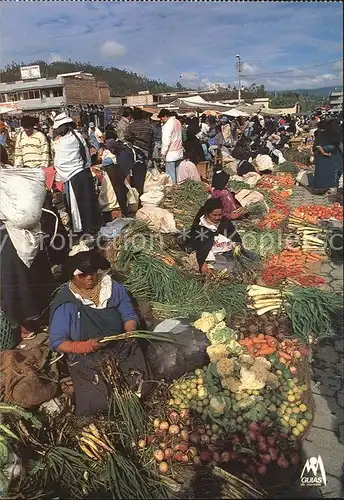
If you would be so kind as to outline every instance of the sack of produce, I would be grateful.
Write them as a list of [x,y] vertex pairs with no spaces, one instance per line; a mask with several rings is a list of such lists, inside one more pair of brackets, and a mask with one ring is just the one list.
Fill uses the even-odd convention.
[[176,233],[177,230],[174,218],[172,213],[165,209],[160,208],[156,206],[144,205],[136,214],[136,219],[140,220],[148,225],[151,230],[156,232],[165,233]]
[[37,225],[41,218],[42,210],[46,195],[45,180],[45,175],[42,169],[38,168],[16,168],[8,169],[0,168],[0,218],[18,229],[29,229]]
[[154,331],[156,333],[161,332],[170,333],[171,337],[175,339],[176,343],[159,342],[155,341],[147,347],[146,357],[154,374],[156,379],[164,379],[169,382],[180,377],[188,372],[204,366],[209,363],[209,359],[206,350],[208,343],[207,337],[194,328],[185,320],[166,320],[159,324]]
[[144,186],[144,193],[149,193],[147,192],[153,191],[160,187],[169,185],[173,185],[171,179],[167,174],[163,172],[159,172],[158,168],[153,168],[148,170],[146,176]]

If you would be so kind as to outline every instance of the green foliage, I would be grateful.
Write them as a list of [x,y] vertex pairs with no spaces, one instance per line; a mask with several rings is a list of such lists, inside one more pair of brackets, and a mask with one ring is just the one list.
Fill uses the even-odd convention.
[[[169,85],[158,80],[149,79],[132,72],[112,67],[94,66],[89,62],[87,63],[67,61],[61,61],[50,63],[39,60],[24,65],[40,65],[41,77],[55,77],[59,74],[81,71],[92,73],[97,79],[105,81],[109,83],[111,95],[127,95],[131,93],[135,94],[139,91],[148,90],[151,92],[166,92],[177,89]],[[4,69],[0,71],[1,82],[11,82],[20,80],[20,68],[24,63],[20,64],[13,62]]]

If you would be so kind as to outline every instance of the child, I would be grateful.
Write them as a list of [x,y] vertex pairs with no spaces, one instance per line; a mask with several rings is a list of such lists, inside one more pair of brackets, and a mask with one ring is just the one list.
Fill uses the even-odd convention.
[[216,198],[220,198],[223,206],[223,215],[226,219],[231,220],[232,218],[232,212],[236,210],[238,206],[232,193],[226,187],[229,180],[229,175],[222,170],[217,169],[214,172],[212,180],[212,187],[213,189],[212,196]]

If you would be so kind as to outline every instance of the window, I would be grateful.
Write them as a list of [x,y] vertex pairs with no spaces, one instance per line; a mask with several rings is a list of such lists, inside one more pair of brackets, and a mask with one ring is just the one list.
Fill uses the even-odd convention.
[[122,106],[126,105],[127,104],[127,100],[128,99],[124,98],[122,100]]
[[7,102],[6,94],[0,94],[0,102],[4,103]]

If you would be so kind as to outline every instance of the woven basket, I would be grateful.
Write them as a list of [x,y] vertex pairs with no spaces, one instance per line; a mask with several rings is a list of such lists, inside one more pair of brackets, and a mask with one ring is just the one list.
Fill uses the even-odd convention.
[[3,312],[3,311],[0,310],[0,351],[3,351],[12,349],[15,345],[15,339],[14,334],[9,321]]

